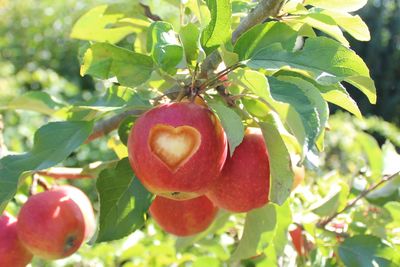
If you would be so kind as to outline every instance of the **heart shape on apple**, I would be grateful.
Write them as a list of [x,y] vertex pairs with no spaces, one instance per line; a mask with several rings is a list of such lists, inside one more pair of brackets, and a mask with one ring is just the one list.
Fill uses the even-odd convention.
[[156,124],[150,131],[148,142],[151,150],[154,155],[167,165],[170,170],[174,172],[184,165],[196,152],[199,148],[201,141],[201,134],[193,127],[185,125],[185,126],[174,127],[169,125],[161,124]]

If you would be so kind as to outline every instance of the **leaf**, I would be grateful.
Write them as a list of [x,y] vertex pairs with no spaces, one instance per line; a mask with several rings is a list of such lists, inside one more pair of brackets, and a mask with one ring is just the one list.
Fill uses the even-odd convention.
[[134,87],[143,83],[149,79],[153,70],[153,63],[151,57],[137,53],[106,43],[95,43],[85,52],[82,65],[81,66],[81,75],[91,75],[96,78],[107,79],[116,76],[121,85]]
[[340,12],[329,10],[323,10],[313,9],[313,11],[317,13],[326,15],[330,17],[343,29],[356,39],[362,41],[369,41],[371,37],[370,38],[370,33],[368,27],[364,21],[362,20],[360,16],[356,15],[354,16],[348,13],[344,12]]
[[253,210],[247,213],[246,216],[243,234],[237,247],[233,253],[230,259],[231,262],[252,257],[258,255],[258,246],[263,234],[267,234],[270,233],[269,240],[263,240],[269,242],[272,240],[273,235],[271,234],[274,230],[277,222],[276,219],[277,214],[276,213],[275,207],[273,204],[269,204],[263,207]]
[[254,53],[268,45],[274,43],[281,43],[283,48],[287,50],[292,50],[295,44],[297,36],[297,32],[291,29],[290,27],[283,23],[277,22],[268,22],[268,23],[256,25],[242,35],[240,37],[235,44],[234,48],[234,52],[238,54],[240,60],[249,59]]
[[345,37],[344,37],[342,32],[336,21],[331,17],[325,14],[321,13],[308,13],[310,14],[300,15],[301,16],[296,15],[292,17],[289,16],[286,20],[292,22],[297,22],[304,23],[325,33],[331,36],[343,44],[344,46],[349,47],[349,43]]
[[26,171],[34,171],[49,168],[59,163],[67,157],[88,138],[92,130],[92,123],[80,121],[71,121],[67,122],[51,122],[37,130],[34,136],[34,144],[31,151],[20,155],[10,155],[0,159],[0,212],[3,211],[7,204],[13,197],[16,192],[21,174]]
[[[131,5],[121,4],[103,5],[93,8],[79,18],[73,27],[70,36],[71,38],[101,42],[106,42],[114,44],[118,42],[128,35],[135,32],[141,32],[149,26],[148,20],[144,14],[144,10],[138,3]],[[131,16],[134,18],[124,19],[126,16]]]
[[199,55],[199,46],[198,48],[200,34],[199,27],[192,23],[189,23],[181,28],[179,33],[184,49],[186,59],[188,63],[190,63],[197,60]]
[[369,168],[371,173],[368,175],[370,178],[370,182],[375,182],[381,178],[383,170],[383,163],[382,159],[383,157],[382,152],[377,141],[370,135],[366,133],[360,131],[356,136],[356,140],[365,153],[369,164]]
[[331,39],[324,37],[315,37],[306,40],[304,48],[300,51],[292,52],[286,50],[278,43],[272,44],[261,50],[244,63],[249,67],[255,69],[278,70],[284,67],[298,69],[307,71],[309,75],[322,85],[328,85],[335,84],[340,81],[346,81],[358,88],[366,95],[371,103],[376,103],[376,91],[374,83],[370,77],[368,68],[360,57],[356,55],[353,51],[343,46]]
[[214,110],[220,120],[228,139],[229,146],[230,156],[232,156],[236,147],[242,142],[244,135],[244,127],[241,119],[239,115],[231,109],[220,103],[211,101],[207,101],[208,105]]
[[[302,84],[303,88],[301,88],[297,85],[301,84],[301,80],[296,80],[296,84],[291,82],[282,81],[270,76],[269,81],[271,89],[271,95],[275,100],[289,104],[289,110],[294,109],[298,114],[302,124],[302,129],[298,129],[294,128],[294,133],[298,138],[299,142],[303,144],[305,152],[307,152],[312,149],[322,129],[326,125],[321,125],[321,121],[323,123],[327,121],[326,107],[322,107],[324,102],[326,104],[322,98],[317,100],[315,98],[315,92],[311,94],[312,87],[310,87],[306,84]],[[316,105],[320,106],[321,112],[324,113],[322,118],[320,119]],[[304,136],[303,138],[301,131],[304,130]],[[309,95],[313,94],[314,99]],[[287,79],[291,79],[288,76]]]
[[148,52],[150,52],[155,63],[159,66],[165,71],[172,74],[176,73],[176,68],[178,64],[179,64],[183,57],[183,48],[178,39],[176,34],[173,29],[172,25],[166,22],[158,21],[152,23],[148,31],[147,42],[147,48]]
[[206,3],[210,11],[211,15],[211,20],[205,29],[203,30],[201,38],[201,43],[204,49],[208,55],[220,45],[225,43],[230,38],[231,32],[231,5],[229,0],[206,0]]
[[319,0],[305,0],[304,5],[311,5],[322,8],[331,10],[342,11],[351,12],[356,11],[360,9],[367,4],[367,0],[337,0],[333,1]]
[[118,128],[118,134],[119,138],[124,145],[126,146],[127,144],[129,135],[134,124],[138,116],[128,116],[121,122],[119,127]]
[[96,187],[99,194],[100,202],[100,210],[99,229],[96,242],[105,242],[120,239],[128,235],[143,226],[146,219],[146,213],[152,201],[152,194],[147,191],[135,176],[130,166],[128,158],[121,159],[114,169],[106,169],[101,172],[96,184]]
[[379,267],[392,266],[390,261],[398,258],[396,251],[392,248],[383,243],[382,240],[377,237],[369,235],[358,235],[346,239],[339,247],[339,256],[346,266],[351,267],[356,267],[361,266],[366,267],[381,266]]
[[270,201],[279,205],[282,205],[289,196],[293,182],[293,173],[291,167],[289,153],[281,136],[278,130],[278,126],[279,120],[274,113],[270,113],[264,121],[259,123],[261,129],[266,143],[270,159],[270,170],[271,174],[270,191]]
[[[314,213],[322,217],[325,216],[329,216],[341,209],[346,205],[346,200],[349,193],[349,189],[348,185],[344,184],[332,184],[329,193],[322,199],[315,203],[309,209]],[[339,177],[336,178],[339,179]]]
[[55,116],[64,117],[59,113],[55,113],[66,105],[56,100],[45,92],[37,91],[30,91],[14,98],[11,101],[4,105],[0,106],[0,110],[7,109],[15,109],[28,110],[37,112],[51,116]]

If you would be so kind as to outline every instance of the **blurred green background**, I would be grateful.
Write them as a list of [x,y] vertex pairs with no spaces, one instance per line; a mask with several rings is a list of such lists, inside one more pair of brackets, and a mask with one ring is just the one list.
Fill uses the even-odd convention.
[[[59,101],[78,102],[103,93],[104,85],[88,77],[80,77],[78,55],[81,42],[69,38],[70,30],[76,19],[89,9],[97,5],[114,1],[98,0],[72,0],[68,1],[32,0],[0,0],[0,106],[16,96],[28,91],[45,91]],[[400,144],[400,133],[398,129],[400,125],[400,0],[372,0],[359,13],[370,28],[372,38],[371,42],[359,42],[348,36],[352,47],[366,62],[370,69],[378,91],[378,105],[371,105],[366,98],[356,90],[349,90],[365,116],[376,116],[366,120],[358,120],[340,112],[330,120],[331,131],[327,136],[326,144],[327,148],[321,159],[322,170],[308,173],[306,183],[312,183],[314,178],[323,176],[330,171],[335,170],[342,173],[341,179],[349,181],[358,175],[370,159],[353,141],[357,132],[363,131],[372,135],[380,146],[389,140],[399,152]],[[175,264],[175,266],[220,266],[220,262],[227,259],[237,237],[237,233],[229,233],[233,223],[243,224],[243,215],[231,216],[230,222],[218,231],[219,235],[212,236],[201,241],[201,246],[175,247],[174,238],[157,230],[157,226],[151,223],[142,230],[121,241],[97,245],[93,248],[87,245],[71,258],[55,263],[46,263],[35,259],[34,266],[163,266]],[[35,130],[48,121],[49,117],[30,111],[4,111],[0,110],[5,123],[4,136],[8,149],[12,152],[20,152],[28,150],[32,144],[32,137]],[[106,140],[97,140],[80,148],[78,152],[70,156],[64,164],[68,166],[77,166],[99,160],[108,160],[116,158],[113,150],[108,148]],[[95,202],[97,197],[93,189],[93,181],[79,181],[79,186],[85,188]],[[15,208],[25,200],[23,194],[19,194],[13,204]],[[294,210],[301,210],[307,201],[299,200],[301,204],[293,202]],[[383,228],[387,221],[376,221],[377,227]],[[331,113],[337,112],[337,108],[331,105]],[[255,266],[251,261],[244,266]],[[328,242],[322,246],[334,246]],[[348,122],[345,127],[342,121]],[[352,229],[356,232],[364,230]],[[347,133],[341,132],[345,128]],[[318,194],[322,192],[308,192]]]

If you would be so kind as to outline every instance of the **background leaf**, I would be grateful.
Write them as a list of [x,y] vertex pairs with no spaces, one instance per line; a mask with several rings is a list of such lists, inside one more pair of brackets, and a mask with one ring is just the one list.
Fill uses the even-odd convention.
[[107,79],[115,76],[120,84],[126,86],[136,86],[141,84],[148,80],[153,70],[153,62],[151,57],[137,53],[106,43],[95,43],[85,52],[82,65],[81,66],[81,75],[91,75],[94,77],[102,79]]
[[356,11],[360,9],[367,4],[367,0],[337,0],[333,1],[319,0],[305,0],[304,4],[307,5],[311,5],[327,9],[342,11],[351,12]]

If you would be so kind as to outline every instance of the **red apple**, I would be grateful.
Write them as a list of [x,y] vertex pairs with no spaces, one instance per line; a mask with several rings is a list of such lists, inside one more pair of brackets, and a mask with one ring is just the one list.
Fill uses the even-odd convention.
[[58,186],[44,192],[31,196],[21,209],[18,220],[17,227],[18,235],[24,246],[36,256],[45,259],[57,259],[64,258],[76,252],[85,240],[91,237],[95,229],[95,219],[90,201],[84,193],[77,188],[70,186]]
[[305,254],[304,247],[304,240],[302,232],[303,231],[301,227],[302,226],[297,226],[294,229],[289,231],[289,233],[291,237],[293,245],[299,256],[303,256]]
[[232,157],[228,157],[220,176],[213,185],[207,196],[219,207],[234,212],[247,212],[251,210],[265,205],[268,201],[270,182],[270,174],[269,157],[268,153],[261,130],[257,128],[248,128],[245,133],[242,143],[236,148]]
[[305,170],[304,166],[300,166],[300,167],[296,165],[294,161],[292,161],[292,169],[294,173],[294,178],[292,188],[292,190],[296,189],[303,181],[305,177]]
[[23,246],[18,238],[16,224],[17,220],[8,213],[4,213],[0,218],[0,266],[24,267],[29,264],[32,259],[33,255]]
[[189,199],[204,194],[219,175],[225,161],[227,151],[226,136],[217,118],[207,107],[190,102],[181,102],[161,105],[152,109],[141,116],[134,125],[129,136],[128,143],[129,160],[134,171],[145,187],[153,193],[173,199]]
[[157,196],[154,200],[150,207],[150,213],[154,219],[165,231],[178,236],[187,236],[196,234],[205,230],[211,224],[214,219],[218,209],[206,196],[202,196],[188,200],[181,200],[179,201]]

